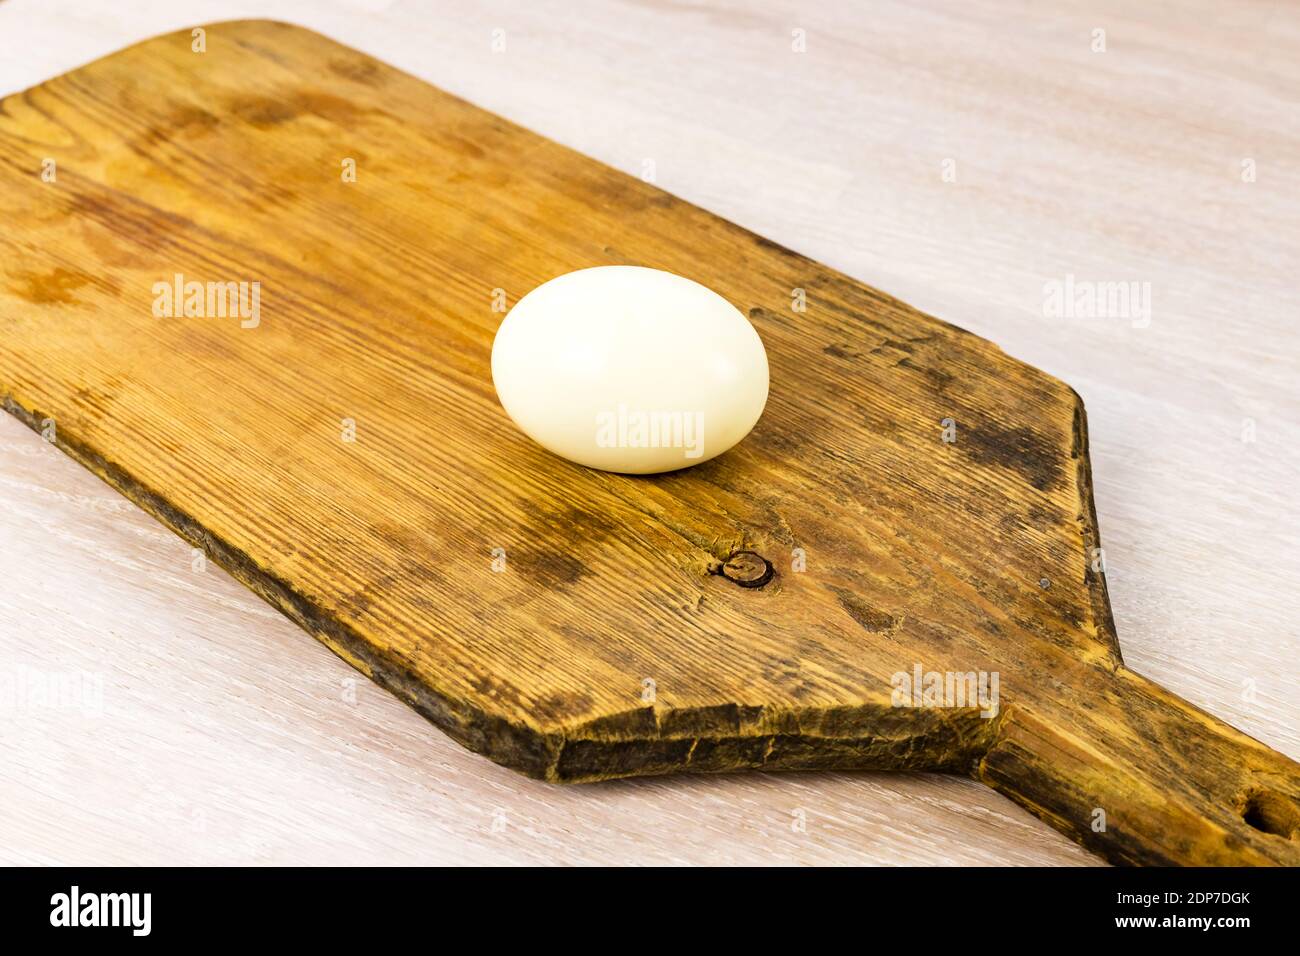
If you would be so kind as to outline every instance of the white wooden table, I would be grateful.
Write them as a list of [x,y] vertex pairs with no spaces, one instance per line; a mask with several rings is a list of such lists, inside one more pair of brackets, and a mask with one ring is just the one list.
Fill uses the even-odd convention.
[[[1300,757],[1300,634],[1294,589],[1300,577],[1300,321],[1300,7],[1282,2],[1103,2],[1059,8],[1007,0],[870,3],[489,2],[471,5],[354,0],[264,3],[0,0],[0,94],[16,91],[156,33],[239,16],[272,16],[310,26],[636,176],[652,168],[660,186],[975,332],[1076,386],[1088,404],[1098,507],[1115,615],[1128,664],[1292,757]],[[694,776],[561,789],[527,780],[462,750],[214,567],[194,571],[189,547],[7,415],[0,419],[0,861],[12,863],[1092,863],[1096,860],[1008,802],[967,780],[868,774]],[[1072,281],[1150,283],[1151,319],[1045,315],[1045,288]]]

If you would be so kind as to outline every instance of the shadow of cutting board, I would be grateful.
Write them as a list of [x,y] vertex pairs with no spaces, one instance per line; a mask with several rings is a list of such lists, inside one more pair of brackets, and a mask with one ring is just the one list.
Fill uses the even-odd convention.
[[[1072,389],[977,338],[701,210],[304,29],[260,20],[207,26],[205,52],[194,52],[190,31],[153,39],[0,102],[0,386],[6,408],[177,531],[340,655],[468,747],[527,774],[557,782],[682,771],[859,767],[972,774],[1111,861],[1137,863],[1300,863],[1300,776],[1294,763],[1124,668],[1109,610],[1091,493],[1083,406]],[[768,348],[773,383],[767,411],[750,437],[720,459],[651,479],[592,472],[545,453],[514,429],[494,398],[488,359],[502,304],[565,271],[612,262],[666,268],[711,286],[748,314]],[[244,312],[223,310],[216,284],[248,283]],[[184,282],[213,284],[188,305]]]

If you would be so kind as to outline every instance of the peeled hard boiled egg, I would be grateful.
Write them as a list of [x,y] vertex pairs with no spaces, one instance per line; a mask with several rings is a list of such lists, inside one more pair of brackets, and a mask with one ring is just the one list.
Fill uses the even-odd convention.
[[730,449],[750,431],[762,413],[768,395],[769,375],[765,347],[746,317],[722,297],[699,283],[668,272],[635,266],[602,266],[568,273],[545,282],[522,297],[501,323],[492,348],[492,376],[502,406],[524,433],[555,454],[593,468],[629,474],[660,473],[705,462]]

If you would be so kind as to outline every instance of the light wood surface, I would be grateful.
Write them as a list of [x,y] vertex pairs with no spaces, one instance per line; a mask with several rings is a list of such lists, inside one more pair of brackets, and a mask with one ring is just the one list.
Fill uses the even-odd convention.
[[[1295,470],[1294,394],[1285,390],[1296,350],[1279,319],[1296,300],[1283,266],[1286,230],[1294,218],[1295,136],[1274,120],[1295,84],[1280,56],[1244,56],[1219,33],[1180,42],[1220,43],[1221,67],[1244,91],[1208,125],[1205,100],[1164,99],[1150,75],[1203,83],[1159,23],[1132,24],[1107,11],[1107,52],[1088,51],[1089,26],[1019,22],[1025,48],[1015,67],[1056,80],[1056,101],[1007,76],[1005,62],[978,30],[999,22],[994,12],[941,16],[956,54],[902,81],[851,41],[856,33],[889,31],[846,14],[808,26],[809,52],[789,52],[789,13],[694,15],[686,27],[672,9],[623,8],[605,44],[575,66],[555,11],[530,7],[528,13],[500,13],[508,48],[492,54],[489,27],[479,56],[438,17],[422,48],[448,47],[436,70],[372,46],[375,55],[634,173],[653,157],[659,184],[974,330],[1072,382],[1088,399],[1110,585],[1128,663],[1284,751],[1295,753],[1294,649],[1284,583],[1296,565],[1283,546],[1296,530],[1285,477]],[[86,526],[102,513],[78,502],[116,499],[45,445],[6,422],[4,558],[6,582],[22,582],[0,606],[17,623],[8,660],[46,676],[86,669],[105,680],[102,716],[32,705],[17,709],[5,741],[16,754],[2,777],[18,833],[6,852],[16,859],[128,859],[241,859],[381,861],[419,859],[968,861],[1083,860],[1083,856],[1004,803],[954,780],[852,776],[686,778],[565,791],[505,776],[395,710],[365,721],[369,684],[300,698],[306,670],[351,677],[338,662],[295,649],[303,635],[256,603],[223,625],[220,608],[245,598],[214,570],[192,574],[188,549],[139,515],[114,515],[94,539]],[[1152,282],[1152,323],[1044,318],[1043,282],[1065,277]],[[599,126],[607,151],[567,135],[575,93],[552,88],[560,67],[616,77],[575,116],[622,115]],[[894,43],[877,45],[875,56],[924,63],[923,17],[895,9]],[[1115,125],[1116,99],[1130,111],[1150,110],[1202,145],[1165,156],[1154,122]],[[768,115],[786,100],[785,133],[744,121],[743,106],[766,76]],[[299,735],[324,727],[308,749],[322,763],[315,787],[277,732]],[[416,43],[409,9],[355,17]],[[719,60],[694,82],[673,59],[712,44]],[[159,679],[169,638],[177,658],[214,658]],[[1123,32],[1145,40],[1142,65],[1117,57]],[[641,74],[608,52],[619,41],[645,56]],[[339,823],[360,812],[378,828],[369,840]],[[1224,170],[1203,160],[1212,142],[1222,154],[1239,141]],[[632,138],[627,123],[651,144],[630,157],[617,155]],[[474,64],[493,77],[481,91],[463,85]],[[366,49],[363,33],[311,24]],[[867,114],[850,77],[881,100]],[[1241,182],[1241,159],[1256,157],[1258,181]],[[516,110],[491,102],[491,91],[520,95]],[[662,24],[664,41],[642,45],[648,24]],[[97,52],[177,24],[156,23]],[[391,755],[387,776],[368,763],[376,751]],[[957,182],[943,182],[943,159],[956,158]],[[1257,441],[1242,442],[1243,418],[1254,418]],[[791,811],[803,807],[807,832],[791,829]],[[772,49],[754,38],[774,29],[783,39]],[[1059,34],[1081,31],[1081,54]],[[459,58],[459,80],[438,73]],[[709,98],[733,94],[731,113]],[[1273,17],[1274,35],[1296,26]],[[120,540],[131,519],[142,533]],[[667,83],[673,95],[644,96]]]

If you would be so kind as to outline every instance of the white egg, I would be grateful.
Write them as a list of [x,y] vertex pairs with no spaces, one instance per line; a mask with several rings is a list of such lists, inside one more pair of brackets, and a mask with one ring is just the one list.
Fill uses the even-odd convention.
[[604,470],[632,474],[660,473],[706,462],[728,450],[748,434],[764,409],[770,383],[765,347],[747,318],[723,297],[696,282],[665,271],[633,266],[602,266],[568,273],[547,281],[524,296],[502,321],[492,348],[492,375],[502,406],[523,432],[552,452],[580,464]]

